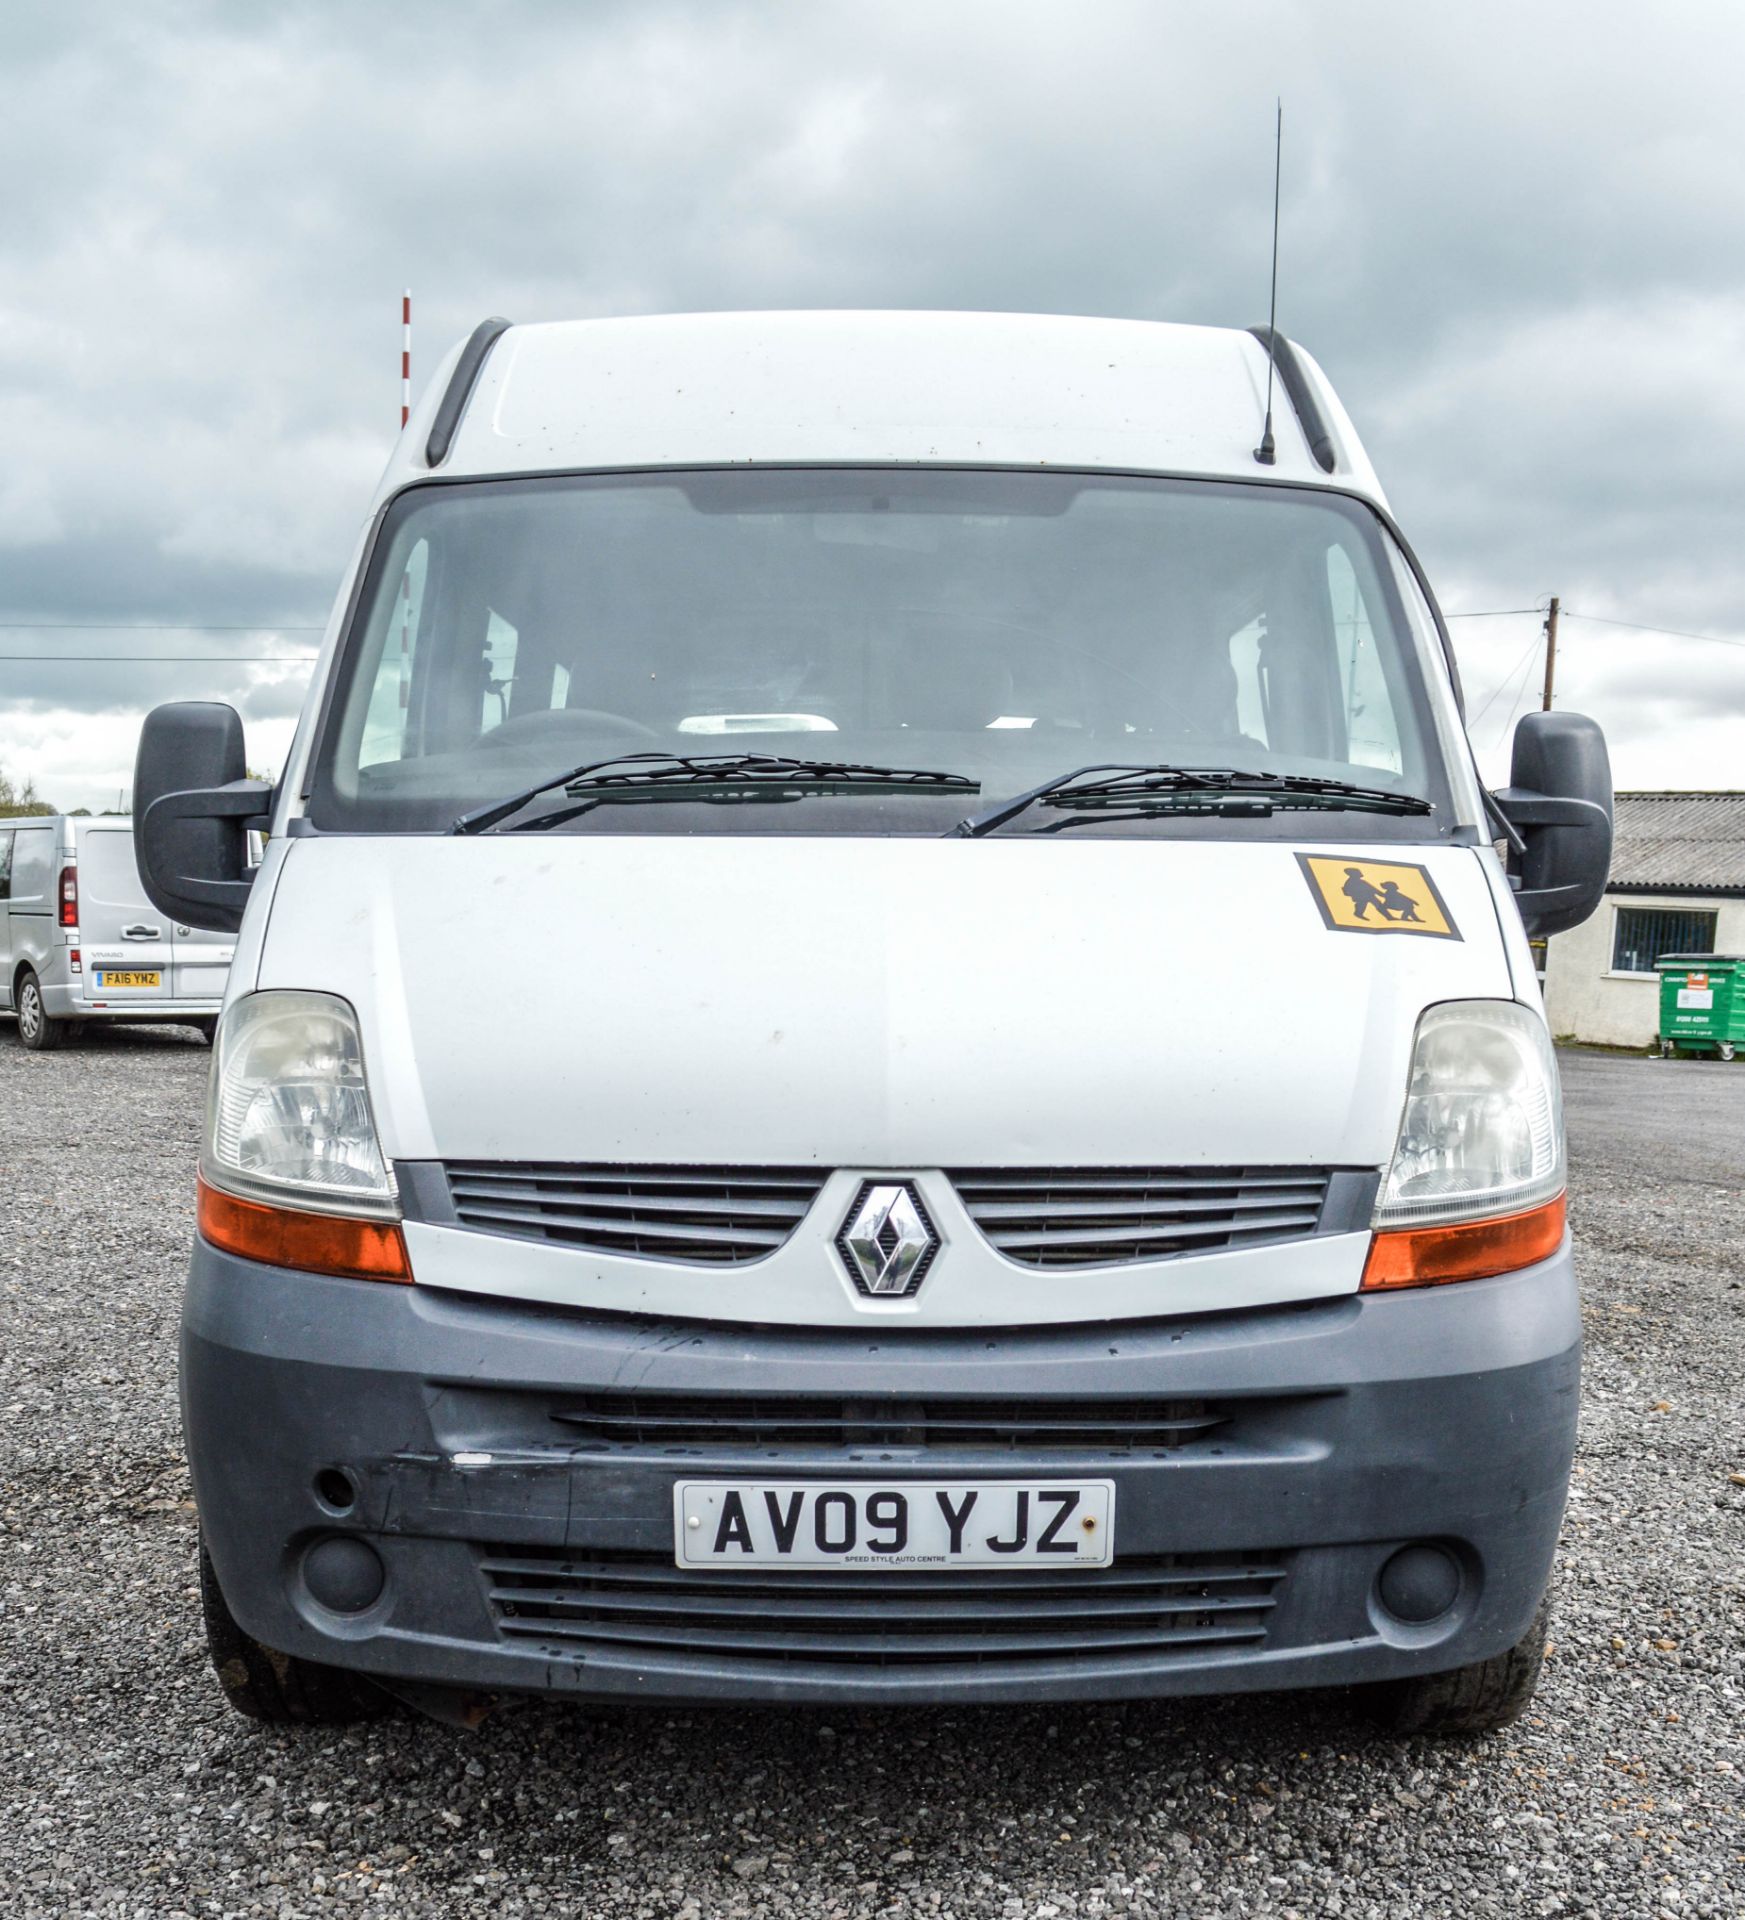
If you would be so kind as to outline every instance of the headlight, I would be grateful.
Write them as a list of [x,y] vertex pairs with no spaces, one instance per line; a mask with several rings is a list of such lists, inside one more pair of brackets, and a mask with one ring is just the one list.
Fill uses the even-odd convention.
[[317,1211],[396,1218],[399,1210],[393,1178],[382,1156],[371,1113],[356,1019],[348,1002],[322,992],[267,990],[236,1001],[223,1016],[208,1098],[207,1122],[201,1172],[208,1184],[238,1196]]
[[1469,1000],[1432,1006],[1420,1017],[1398,1142],[1373,1215],[1377,1231],[1492,1218],[1522,1212],[1555,1199],[1565,1187],[1565,1154],[1560,1089],[1552,1047],[1543,1018],[1517,1003]]

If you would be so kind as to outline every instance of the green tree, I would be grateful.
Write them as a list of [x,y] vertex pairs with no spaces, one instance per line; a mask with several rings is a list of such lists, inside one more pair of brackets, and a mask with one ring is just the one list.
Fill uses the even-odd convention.
[[58,809],[38,796],[33,779],[27,776],[21,787],[16,785],[4,768],[0,766],[0,817],[46,816],[54,814]]

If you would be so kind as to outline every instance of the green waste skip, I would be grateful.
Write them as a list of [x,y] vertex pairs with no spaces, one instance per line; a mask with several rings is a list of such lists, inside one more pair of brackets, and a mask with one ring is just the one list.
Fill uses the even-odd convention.
[[1738,1047],[1745,1044],[1745,958],[1736,955],[1665,955],[1655,963],[1660,977],[1659,1041],[1661,1053],[1714,1053],[1724,1060],[1732,1060]]

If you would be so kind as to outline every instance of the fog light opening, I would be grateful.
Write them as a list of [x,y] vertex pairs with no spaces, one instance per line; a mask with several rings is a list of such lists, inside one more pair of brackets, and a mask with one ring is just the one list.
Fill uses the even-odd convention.
[[1458,1559],[1444,1547],[1429,1543],[1414,1543],[1395,1552],[1382,1568],[1377,1580],[1377,1598],[1383,1609],[1395,1619],[1408,1625],[1423,1626],[1441,1618],[1453,1607],[1461,1592],[1462,1572]]
[[315,1480],[315,1491],[322,1503],[336,1513],[348,1513],[355,1503],[356,1490],[350,1476],[342,1469],[331,1467],[319,1471]]
[[303,1579],[308,1592],[319,1604],[335,1613],[352,1614],[364,1611],[378,1599],[385,1584],[385,1570],[377,1553],[367,1542],[352,1536],[332,1536],[312,1544],[303,1558]]

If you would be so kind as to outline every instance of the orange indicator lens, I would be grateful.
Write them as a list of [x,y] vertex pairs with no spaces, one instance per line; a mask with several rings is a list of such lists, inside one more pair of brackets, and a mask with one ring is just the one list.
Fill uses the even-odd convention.
[[1374,1234],[1362,1281],[1362,1290],[1408,1288],[1497,1275],[1529,1266],[1550,1257],[1562,1243],[1566,1221],[1566,1197],[1561,1195],[1553,1201],[1525,1212],[1488,1220],[1420,1228],[1381,1231]]
[[329,1275],[410,1283],[412,1276],[403,1236],[398,1222],[331,1216],[268,1205],[223,1193],[201,1180],[198,1184],[198,1227],[203,1238],[219,1249],[260,1263]]

